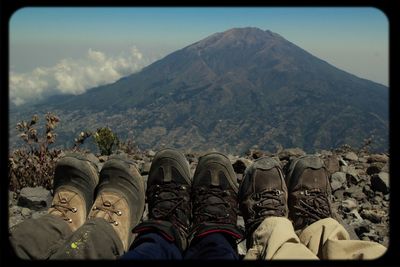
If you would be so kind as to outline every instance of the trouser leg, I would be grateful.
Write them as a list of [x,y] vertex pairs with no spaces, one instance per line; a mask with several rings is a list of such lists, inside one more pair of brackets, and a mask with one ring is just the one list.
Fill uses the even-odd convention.
[[124,253],[122,242],[113,228],[107,221],[101,218],[88,219],[89,220],[71,235],[67,239],[60,247],[57,252],[52,255],[50,259],[115,259]]
[[173,241],[170,241],[165,237],[160,234],[155,232],[145,233],[139,235],[134,242],[127,253],[123,255],[120,259],[146,260],[175,260],[182,259],[182,253],[178,248]]
[[22,259],[37,259],[41,260],[50,258],[63,244],[65,240],[73,233],[68,225],[62,218],[48,214],[36,219],[28,219],[10,229],[10,243],[16,255],[17,256]]
[[229,236],[225,235],[221,233],[213,233],[207,235],[203,237],[198,238],[191,243],[189,248],[186,253],[184,259],[190,259],[203,260],[201,259],[210,260],[235,260],[239,259],[237,250],[237,246],[235,240]]
[[244,259],[252,260],[259,259],[271,260],[272,259],[318,259],[305,245],[301,243],[299,238],[295,232],[291,221],[284,217],[268,217],[259,225],[252,235],[252,243]]
[[372,259],[380,257],[386,252],[386,248],[379,243],[359,240],[351,240],[349,235],[342,225],[332,218],[325,218],[310,225],[302,231],[299,237],[302,243],[306,245],[311,251],[321,259]]

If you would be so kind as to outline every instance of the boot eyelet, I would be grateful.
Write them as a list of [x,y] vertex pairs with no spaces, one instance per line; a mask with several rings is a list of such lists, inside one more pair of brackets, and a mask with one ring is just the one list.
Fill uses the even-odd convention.
[[93,206],[92,210],[97,210],[97,207],[95,206]]
[[72,219],[68,219],[68,223],[72,223]]
[[76,213],[77,212],[77,208],[73,207],[72,210],[73,213]]
[[121,217],[122,213],[121,211],[117,211],[116,213],[119,217],[120,215]]
[[113,224],[116,226],[120,225],[119,224],[116,220]]

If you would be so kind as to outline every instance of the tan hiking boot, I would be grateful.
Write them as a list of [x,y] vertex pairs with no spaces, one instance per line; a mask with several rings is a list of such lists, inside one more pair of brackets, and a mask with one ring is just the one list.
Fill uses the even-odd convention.
[[63,218],[68,224],[72,231],[74,231],[80,227],[86,220],[89,208],[92,204],[94,190],[98,182],[98,172],[96,163],[89,159],[84,155],[76,153],[70,153],[59,160],[55,168],[54,183],[54,196],[51,207],[48,211],[49,214]]
[[121,155],[117,155],[111,157],[104,165],[100,173],[100,181],[96,193],[96,198],[87,218],[102,218],[111,224],[119,237],[123,245],[124,251],[128,251],[134,237],[131,232],[134,227],[139,224],[143,214],[145,205],[144,181],[133,162],[129,161],[126,156]]

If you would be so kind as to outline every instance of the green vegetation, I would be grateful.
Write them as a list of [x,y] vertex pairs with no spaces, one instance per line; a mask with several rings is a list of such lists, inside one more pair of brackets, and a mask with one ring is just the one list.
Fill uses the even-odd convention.
[[116,136],[110,128],[106,127],[102,128],[98,128],[96,132],[95,132],[93,136],[96,143],[100,151],[101,155],[111,155],[113,150],[117,147],[118,147],[119,141],[118,137]]

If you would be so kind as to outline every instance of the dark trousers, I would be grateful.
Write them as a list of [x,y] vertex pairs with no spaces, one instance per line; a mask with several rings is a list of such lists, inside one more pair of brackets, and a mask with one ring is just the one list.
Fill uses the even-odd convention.
[[174,243],[169,241],[162,236],[156,233],[147,233],[138,236],[131,250],[122,256],[121,259],[154,260],[162,260],[166,259],[177,260],[184,259],[207,260],[235,260],[239,259],[237,251],[232,246],[236,246],[234,241],[230,237],[220,233],[213,233],[193,241],[188,249],[185,253],[182,253]]

